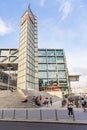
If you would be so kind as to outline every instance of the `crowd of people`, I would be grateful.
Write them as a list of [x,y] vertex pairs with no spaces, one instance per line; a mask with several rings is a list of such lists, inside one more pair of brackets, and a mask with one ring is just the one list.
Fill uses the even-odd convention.
[[33,104],[35,104],[39,106],[46,105],[48,108],[49,103],[52,107],[52,101],[53,103],[52,98],[53,97],[47,98],[49,97],[45,97],[43,100],[43,98],[40,94],[40,96],[35,96],[37,97],[33,96],[32,99]]
[[[74,107],[78,108],[79,107],[83,108],[84,113],[86,110],[87,104],[87,100],[86,102],[85,98],[81,97],[77,97],[79,98],[76,98],[72,99],[74,98],[69,98],[66,100],[64,99],[62,103],[62,107],[67,106],[68,114],[70,116],[74,116],[74,112],[73,114],[74,111],[73,110]],[[53,102],[52,97],[44,97],[41,95],[35,97],[34,95],[32,98],[32,103],[38,106],[44,106],[44,105],[48,107],[49,105],[52,106]]]

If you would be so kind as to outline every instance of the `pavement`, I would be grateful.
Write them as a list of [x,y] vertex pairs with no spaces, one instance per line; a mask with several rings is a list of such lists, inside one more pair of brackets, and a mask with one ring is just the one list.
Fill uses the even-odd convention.
[[51,107],[50,103],[47,108],[47,106],[45,106],[39,109],[44,109],[48,110],[46,109],[50,110],[54,109],[58,111],[59,115],[58,116],[60,120],[63,119],[61,120],[67,122],[65,121],[70,122],[74,121],[74,123],[78,123],[78,122],[82,123],[86,123],[87,125],[87,107],[85,113],[82,107],[78,108],[77,109],[74,105],[73,109],[74,113],[74,117],[69,117],[68,114],[67,106],[61,107],[59,107],[59,102],[54,102]]

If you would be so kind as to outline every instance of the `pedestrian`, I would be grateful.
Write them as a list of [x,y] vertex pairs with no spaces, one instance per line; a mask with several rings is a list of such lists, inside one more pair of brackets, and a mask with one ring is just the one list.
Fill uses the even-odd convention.
[[71,116],[73,115],[73,102],[71,102],[69,101],[67,105],[68,111],[68,115]]
[[39,97],[40,100],[40,104],[42,101],[42,96],[40,94],[40,99]]
[[86,109],[86,100],[85,102],[84,98],[82,98],[82,107],[85,113]]
[[48,108],[49,101],[47,96],[46,99],[46,105]]
[[50,104],[52,107],[52,97],[50,97]]

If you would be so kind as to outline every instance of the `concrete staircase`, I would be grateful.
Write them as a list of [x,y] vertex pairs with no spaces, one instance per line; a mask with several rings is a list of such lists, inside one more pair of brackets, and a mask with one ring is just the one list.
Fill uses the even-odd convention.
[[9,90],[3,90],[5,91],[0,91],[0,108],[34,108],[38,106],[33,105],[32,102],[31,98],[33,97],[29,96],[28,97],[28,102],[23,103],[22,101],[26,99],[16,90],[13,92],[12,92]]
[[[52,97],[53,102],[59,102],[57,101],[61,102],[62,99],[56,96],[53,96],[45,92],[41,92],[34,90],[36,91],[32,90],[34,91],[30,90],[26,91],[27,90],[18,90],[20,91],[16,90],[15,89],[12,93],[10,90],[3,90],[1,91],[0,92],[0,108],[38,108],[38,106],[34,105],[32,102],[32,97],[34,96],[38,96],[42,95],[42,103],[44,101],[45,97],[49,97],[48,98]],[[21,102],[24,101],[26,99],[26,97],[28,101],[26,102]]]

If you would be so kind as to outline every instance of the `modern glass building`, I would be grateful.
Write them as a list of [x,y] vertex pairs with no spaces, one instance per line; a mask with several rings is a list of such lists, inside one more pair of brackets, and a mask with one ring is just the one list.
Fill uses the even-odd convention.
[[[12,48],[8,49],[4,48],[0,49],[0,82],[2,82],[10,84],[9,82],[10,80],[9,78],[12,74],[12,77],[16,77],[16,80],[15,80],[17,84],[15,84],[17,87],[18,88],[26,90],[32,89],[33,90],[42,90],[47,89],[50,87],[55,87],[55,86],[59,88],[63,91],[65,91],[69,90],[70,86],[70,80],[68,72],[65,54],[63,49],[38,49],[38,31],[37,20],[36,18],[29,7],[28,8],[25,12],[21,18],[20,23],[20,39],[19,44],[20,42],[19,49]],[[72,80],[78,80],[74,78],[76,77],[74,76],[73,78],[71,75]],[[3,81],[3,74],[5,79]],[[5,76],[5,73],[9,73],[7,74]]]
[[69,76],[67,67],[65,54],[63,49],[39,49],[38,52],[38,71],[39,71],[38,73],[39,77],[38,75],[39,79],[39,84],[40,90],[45,89],[47,89],[47,87],[52,86],[58,86],[62,89],[60,90],[64,90],[68,89],[69,85],[69,81],[68,76]]
[[34,15],[29,7],[28,8],[21,18],[20,25],[20,44],[19,49],[18,66],[18,76],[17,85],[19,88],[28,90],[31,89],[38,89],[38,74],[37,76],[38,70],[38,59],[37,61],[38,53],[38,42],[37,25],[37,21]]
[[[38,75],[35,76],[37,76],[36,80],[38,81],[36,85],[38,86],[34,89],[44,90],[46,90],[50,87],[51,89],[52,87],[55,88],[57,87],[63,91],[70,91],[70,81],[79,81],[79,75],[69,75],[67,67],[67,65],[65,53],[63,49],[38,49],[38,54],[36,51],[35,55],[39,54],[38,55],[38,57],[36,59],[36,71]],[[11,77],[13,77],[14,81],[10,80],[10,84],[14,83],[13,84],[14,87],[17,83],[19,73],[18,70],[18,65],[19,49],[14,48],[9,49],[4,48],[0,49],[0,85],[2,89],[6,89],[7,83],[8,85],[9,77],[9,73]],[[31,63],[29,62],[29,64],[33,64]],[[27,67],[26,69],[28,70]],[[32,77],[32,72],[31,75]],[[4,83],[6,84],[1,84]],[[31,72],[30,70],[29,72]],[[26,89],[25,87],[24,89]],[[6,88],[3,88],[4,87]]]

